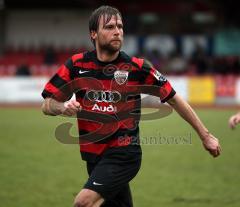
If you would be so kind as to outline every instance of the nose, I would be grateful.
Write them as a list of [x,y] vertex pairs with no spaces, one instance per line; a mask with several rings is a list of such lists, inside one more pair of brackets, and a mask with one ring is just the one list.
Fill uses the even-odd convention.
[[116,25],[114,32],[115,35],[119,35],[120,34],[120,30]]

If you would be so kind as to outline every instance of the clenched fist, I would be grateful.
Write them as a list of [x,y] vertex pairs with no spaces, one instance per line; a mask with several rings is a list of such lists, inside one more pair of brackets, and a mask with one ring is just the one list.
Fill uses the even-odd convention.
[[220,155],[221,151],[221,147],[217,138],[216,138],[211,134],[210,134],[206,137],[205,138],[202,142],[205,149],[214,157],[216,157]]
[[229,122],[229,127],[233,129],[234,129],[237,124],[240,123],[240,113],[238,113],[230,117]]
[[61,113],[64,115],[68,116],[72,116],[76,115],[76,113],[80,111],[82,107],[81,107],[80,103],[75,100],[71,100],[64,102],[61,108]]

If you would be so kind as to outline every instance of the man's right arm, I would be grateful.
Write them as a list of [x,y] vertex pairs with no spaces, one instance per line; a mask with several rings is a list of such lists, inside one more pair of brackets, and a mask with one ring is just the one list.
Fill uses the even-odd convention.
[[76,115],[77,112],[81,110],[81,108],[80,103],[74,100],[70,100],[65,102],[59,102],[52,98],[46,98],[43,103],[42,106],[42,111],[45,115],[49,115],[54,116],[62,114],[67,116],[71,116]]

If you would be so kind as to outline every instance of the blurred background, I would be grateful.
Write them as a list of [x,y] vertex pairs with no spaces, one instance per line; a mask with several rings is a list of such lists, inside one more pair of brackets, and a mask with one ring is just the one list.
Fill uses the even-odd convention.
[[167,76],[177,92],[195,108],[197,113],[212,133],[219,138],[223,149],[222,156],[213,160],[203,148],[195,131],[175,113],[163,119],[141,122],[141,137],[146,139],[150,137],[187,140],[187,144],[170,143],[166,142],[156,145],[143,144],[143,162],[141,171],[131,184],[136,207],[162,206],[175,207],[216,207],[240,207],[239,183],[240,157],[239,153],[240,139],[240,126],[234,131],[230,130],[227,123],[230,116],[239,110],[240,98],[240,21],[239,8],[233,0],[190,0],[186,1],[178,0],[159,1],[103,0],[0,0],[0,206],[14,207],[71,206],[74,198],[84,184],[87,178],[85,163],[79,158],[79,147],[58,142],[54,135],[55,128],[64,122],[70,122],[74,124],[73,134],[77,136],[75,122],[77,120],[63,117],[47,117],[42,114],[39,106],[42,101],[41,93],[46,82],[55,73],[57,68],[73,54],[93,49],[89,38],[88,19],[94,9],[105,4],[115,6],[122,12],[124,20],[125,40],[123,50],[130,55],[147,58],[159,71]]
[[[88,19],[93,9],[103,4],[115,5],[123,14],[125,35],[125,43],[123,48],[128,54],[149,59],[159,71],[168,76],[181,95],[187,100],[194,104],[225,104],[232,105],[240,103],[240,83],[238,79],[240,72],[240,17],[234,1],[203,0],[179,1],[158,1],[150,0],[146,2],[125,1],[71,0],[51,0],[47,1],[37,0],[33,1],[29,0],[0,0],[0,11],[0,87],[4,89],[0,96],[0,103],[15,102],[40,102],[39,90],[45,81],[44,77],[50,77],[59,65],[65,62],[68,57],[75,53],[93,49],[89,38]],[[16,76],[29,77],[25,82],[21,79],[15,79]]]

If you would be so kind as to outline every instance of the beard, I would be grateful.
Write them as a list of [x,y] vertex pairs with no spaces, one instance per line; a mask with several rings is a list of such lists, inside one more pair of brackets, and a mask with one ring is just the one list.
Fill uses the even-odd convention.
[[108,42],[110,43],[103,43],[101,44],[100,42],[99,46],[100,50],[102,50],[108,52],[109,54],[113,54],[119,51],[120,51],[122,45],[122,41],[121,43],[120,41],[118,45],[113,45],[112,42]]

